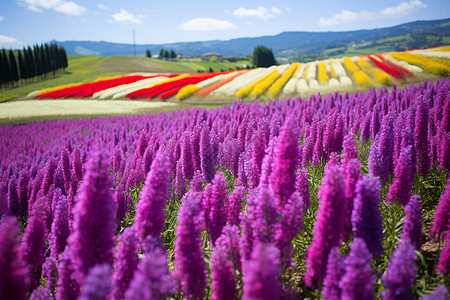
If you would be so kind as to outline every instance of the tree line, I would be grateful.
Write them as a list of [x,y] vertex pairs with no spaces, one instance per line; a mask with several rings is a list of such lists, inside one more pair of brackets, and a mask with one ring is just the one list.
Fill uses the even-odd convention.
[[64,69],[68,66],[67,55],[65,49],[55,43],[45,43],[45,44],[30,46],[21,50],[10,50],[2,49],[0,55],[0,83],[2,87],[13,86],[22,81],[26,82],[30,80],[34,80],[38,77],[46,77],[51,71],[55,76],[56,71]]

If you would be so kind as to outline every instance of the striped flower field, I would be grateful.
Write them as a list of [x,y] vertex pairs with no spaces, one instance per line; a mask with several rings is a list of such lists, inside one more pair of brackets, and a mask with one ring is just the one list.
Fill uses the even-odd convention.
[[191,97],[202,98],[206,97],[249,100],[269,100],[280,99],[301,94],[324,93],[349,90],[356,91],[366,90],[371,87],[390,87],[394,84],[403,85],[410,83],[420,82],[423,74],[433,74],[437,78],[450,76],[450,53],[447,46],[440,49],[416,50],[400,53],[388,53],[354,57],[347,57],[307,63],[297,63],[249,70],[206,73],[162,74],[149,76],[143,75],[134,75],[99,79],[95,82],[56,87],[34,92],[29,95],[36,98],[56,99],[61,98],[128,99],[152,99],[182,101]]

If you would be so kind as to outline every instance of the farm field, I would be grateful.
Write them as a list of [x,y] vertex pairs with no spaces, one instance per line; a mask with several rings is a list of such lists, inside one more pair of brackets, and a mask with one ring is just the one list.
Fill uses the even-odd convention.
[[[450,75],[450,52],[447,46],[434,49],[355,56],[304,63],[296,63],[246,70],[231,70],[220,72],[194,73],[141,73],[137,72],[123,76],[101,77],[92,82],[75,84],[63,85],[36,91],[28,95],[29,98],[47,99],[68,98],[117,99],[155,99],[178,103],[182,102],[191,103],[220,103],[224,102],[232,103],[236,98],[249,102],[257,101],[266,102],[293,96],[308,97],[312,94],[319,93],[323,95],[337,91],[350,93],[365,91],[370,88],[390,88],[394,85],[401,88],[412,83],[418,83],[427,80],[436,80]],[[165,64],[174,63],[166,60]]]
[[[111,293],[114,299],[208,299],[303,298],[346,299],[402,298],[445,299],[450,283],[450,177],[450,81],[444,78],[410,85],[374,88],[363,91],[311,95],[306,99],[298,97],[264,103],[238,101],[217,109],[193,108],[148,115],[101,117],[92,119],[51,121],[0,127],[0,240],[0,253],[9,260],[0,260],[0,270],[9,280],[7,298],[52,297],[58,299],[103,298]],[[240,95],[253,95],[262,90],[272,93],[270,84],[285,74],[295,74],[299,64],[262,70],[257,80],[235,88]],[[347,71],[363,72],[367,65],[349,58],[344,63]],[[108,78],[133,84],[138,77]],[[215,77],[203,73],[194,79],[200,83]],[[323,74],[324,66],[317,65],[317,74]],[[93,92],[96,85],[83,91]],[[412,62],[416,56],[403,58]]]

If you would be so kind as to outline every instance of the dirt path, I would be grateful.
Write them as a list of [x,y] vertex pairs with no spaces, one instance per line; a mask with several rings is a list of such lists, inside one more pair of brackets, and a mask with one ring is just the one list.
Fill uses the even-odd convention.
[[124,115],[150,113],[156,113],[164,111],[170,111],[181,107],[177,104],[168,102],[144,101],[127,101],[123,100],[107,101],[73,99],[68,100],[25,100],[0,103],[0,124],[17,124],[34,121],[62,119],[101,116]]

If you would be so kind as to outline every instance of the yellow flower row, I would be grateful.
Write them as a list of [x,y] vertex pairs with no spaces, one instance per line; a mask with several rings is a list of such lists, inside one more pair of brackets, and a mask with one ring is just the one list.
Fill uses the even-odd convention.
[[363,70],[367,73],[371,75],[376,81],[383,85],[392,85],[393,83],[393,79],[390,75],[376,67],[371,66],[369,62],[364,59],[361,59],[357,61],[357,63],[361,68]]
[[185,86],[179,90],[176,96],[177,99],[182,100],[189,97],[197,91],[201,89],[202,88],[198,86],[193,84]]
[[360,71],[359,70],[358,66],[354,63],[353,62],[349,57],[344,57],[344,62],[345,66],[350,73],[354,73],[358,71]]
[[360,70],[360,71],[355,72],[353,75],[357,84],[364,88],[368,88],[372,86],[371,80],[370,79],[367,74]]
[[443,60],[434,58],[429,58],[424,56],[407,53],[392,53],[391,56],[396,59],[405,61],[411,64],[417,65],[424,69],[424,71],[441,76],[448,77],[450,74],[450,67],[445,64],[447,63]]
[[282,76],[273,84],[272,84],[267,92],[267,95],[271,98],[275,98],[280,91],[285,85],[287,82],[292,76],[294,72],[299,70],[299,66],[301,65],[297,62],[293,62],[290,66],[286,72],[284,72]]
[[265,76],[242,88],[236,92],[235,96],[240,99],[247,97],[250,93],[258,84],[263,82],[268,78],[275,72],[279,75],[279,72],[275,70]]
[[320,62],[318,68],[318,80],[320,84],[327,84],[329,79],[326,68],[325,62]]
[[330,69],[330,73],[332,78],[336,78],[336,74],[337,76],[335,69],[333,68],[333,64],[331,59],[329,59]]
[[262,81],[257,84],[252,90],[250,93],[250,97],[255,98],[256,98],[262,95],[280,76],[281,75],[279,71],[275,70],[274,70]]

